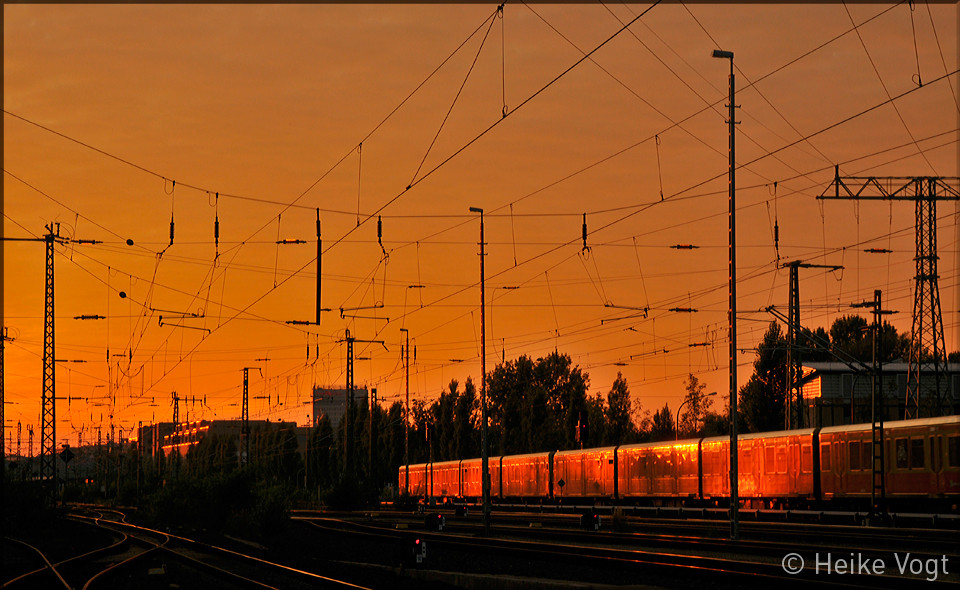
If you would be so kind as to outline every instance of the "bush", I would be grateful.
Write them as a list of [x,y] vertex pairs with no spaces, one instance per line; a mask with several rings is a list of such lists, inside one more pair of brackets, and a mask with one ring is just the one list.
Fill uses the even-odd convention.
[[364,504],[360,487],[354,479],[350,478],[343,478],[340,482],[336,483],[325,495],[325,501],[328,507],[337,510],[353,510],[359,508]]
[[224,475],[218,474],[202,477],[181,479],[169,483],[157,492],[142,499],[141,508],[144,519],[158,526],[169,526],[191,529],[205,529],[214,533],[228,533],[246,537],[260,538],[275,533],[289,514],[290,498],[297,492],[282,484],[268,485],[256,482],[248,471],[239,471]]

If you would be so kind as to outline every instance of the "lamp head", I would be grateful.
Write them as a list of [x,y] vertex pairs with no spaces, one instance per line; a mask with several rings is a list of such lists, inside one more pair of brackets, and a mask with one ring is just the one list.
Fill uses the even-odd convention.
[[731,51],[718,50],[714,50],[711,57],[718,58],[726,58],[733,59],[734,55]]
[[474,207],[470,207],[469,210],[470,212],[479,213],[483,214],[483,210],[482,208]]

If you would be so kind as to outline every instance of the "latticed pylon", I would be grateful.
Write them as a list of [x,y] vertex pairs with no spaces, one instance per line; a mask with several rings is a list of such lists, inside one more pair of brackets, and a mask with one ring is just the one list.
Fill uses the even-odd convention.
[[[947,369],[945,343],[939,294],[937,264],[937,201],[960,201],[960,177],[840,177],[837,166],[830,196],[830,186],[818,199],[888,200],[911,201],[915,203],[916,225],[916,269],[912,325],[904,415],[906,419],[921,417],[921,392],[931,403],[923,405],[929,415],[940,415],[948,411],[944,388]],[[932,378],[933,384],[921,386],[921,376]]]

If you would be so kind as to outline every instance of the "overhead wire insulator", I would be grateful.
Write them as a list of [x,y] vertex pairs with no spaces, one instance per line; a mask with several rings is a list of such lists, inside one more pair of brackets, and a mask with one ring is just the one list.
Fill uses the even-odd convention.
[[892,250],[883,248],[868,248],[870,249],[865,249],[864,252],[869,253],[881,254],[882,253],[892,253]]
[[171,190],[169,194],[171,195],[171,218],[170,225],[169,242],[168,247],[173,245],[174,239],[174,202],[175,204],[174,195],[176,182],[174,179],[171,183]]
[[586,217],[586,213],[583,214],[582,233],[582,252],[589,251],[589,247],[587,245],[587,230]]
[[218,258],[219,252],[219,239],[220,233],[218,213],[218,202],[219,194],[218,191],[215,195],[215,214],[214,233],[215,243],[216,255]]
[[683,250],[687,250],[698,249],[700,246],[689,244],[676,244],[669,247],[672,249]]
[[381,216],[378,216],[377,227],[377,231],[378,243],[380,246],[385,257],[387,254],[382,242],[382,220]]

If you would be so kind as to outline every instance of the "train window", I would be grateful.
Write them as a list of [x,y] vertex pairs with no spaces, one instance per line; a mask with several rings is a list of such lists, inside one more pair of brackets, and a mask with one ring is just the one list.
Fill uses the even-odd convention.
[[767,446],[764,450],[764,473],[775,473],[774,450],[774,446]]
[[851,441],[848,443],[849,459],[849,470],[857,470],[861,469],[860,442],[858,441]]
[[812,471],[812,454],[810,446],[802,446],[800,450],[801,455],[800,460],[800,464],[801,472],[805,472],[808,473]]
[[896,468],[908,468],[907,441],[906,439],[896,439],[895,443],[896,445]]
[[831,471],[831,455],[829,442],[825,444],[821,445],[821,471]]
[[924,441],[921,437],[917,439],[911,439],[910,458],[910,468],[923,468],[925,463],[924,460]]
[[861,464],[863,469],[872,471],[873,467],[873,442],[863,442],[862,447],[862,460]]
[[960,437],[956,436],[952,436],[947,438],[947,445],[948,453],[947,451],[948,466],[953,467],[960,467]]

